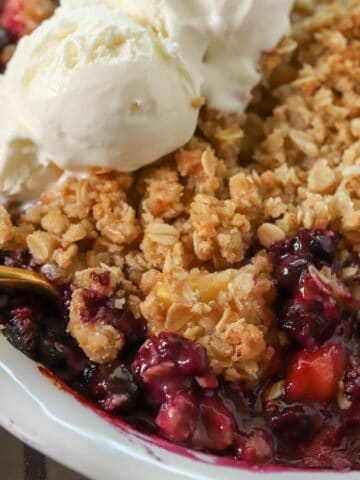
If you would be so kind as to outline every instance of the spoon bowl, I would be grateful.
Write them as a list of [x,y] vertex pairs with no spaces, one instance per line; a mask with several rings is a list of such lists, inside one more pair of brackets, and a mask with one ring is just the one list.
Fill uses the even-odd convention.
[[54,298],[58,298],[59,294],[56,288],[47,281],[42,275],[37,272],[31,271],[24,269],[0,265],[0,287],[8,288],[12,288],[33,289],[45,294],[49,295]]

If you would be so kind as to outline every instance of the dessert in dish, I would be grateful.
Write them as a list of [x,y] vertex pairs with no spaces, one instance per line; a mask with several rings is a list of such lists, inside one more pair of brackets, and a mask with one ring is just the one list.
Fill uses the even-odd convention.
[[[5,203],[0,208],[0,263],[38,271],[60,291],[58,305],[29,291],[3,290],[0,319],[5,337],[17,348],[55,373],[61,380],[108,413],[126,419],[131,425],[179,444],[250,463],[338,469],[360,469],[360,440],[359,234],[360,218],[358,186],[359,173],[360,95],[358,90],[360,1],[296,1],[290,16],[291,2],[281,1],[276,23],[263,27],[275,2],[241,2],[193,2],[188,10],[178,1],[63,1],[52,17],[20,40],[1,80],[0,182]],[[35,4],[38,22],[53,12],[49,2],[9,0],[4,4],[1,20],[4,30],[3,59],[20,37],[36,26],[25,13]]]

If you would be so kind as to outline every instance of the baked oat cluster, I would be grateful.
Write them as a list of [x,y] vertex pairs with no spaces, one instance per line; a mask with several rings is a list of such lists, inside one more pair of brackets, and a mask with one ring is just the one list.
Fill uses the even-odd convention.
[[[302,226],[308,229],[334,229],[356,252],[359,244],[360,208],[359,194],[360,180],[360,99],[357,80],[360,73],[360,11],[358,2],[315,2],[300,0],[293,13],[294,37],[283,40],[276,50],[263,58],[263,82],[254,94],[254,100],[245,118],[230,117],[222,118],[215,112],[204,109],[194,138],[183,148],[153,166],[131,175],[96,169],[85,179],[67,178],[56,188],[44,194],[37,205],[15,214],[13,209],[0,208],[0,249],[7,251],[28,249],[36,264],[48,266],[52,274],[74,284],[68,329],[90,359],[104,364],[115,359],[125,343],[120,334],[101,317],[94,323],[84,322],[81,313],[85,303],[84,291],[91,275],[110,275],[110,283],[100,296],[117,301],[120,308],[128,308],[135,320],[145,318],[150,332],[172,331],[205,347],[215,371],[231,381],[246,379],[256,383],[271,362],[278,346],[287,342],[286,335],[277,329],[273,308],[276,292],[268,249],[273,244],[295,235]],[[26,6],[17,17],[27,31],[52,11],[51,2],[24,2]],[[20,8],[21,1],[9,2],[7,9]],[[3,23],[16,32],[18,27],[6,23],[6,10],[3,14]]]

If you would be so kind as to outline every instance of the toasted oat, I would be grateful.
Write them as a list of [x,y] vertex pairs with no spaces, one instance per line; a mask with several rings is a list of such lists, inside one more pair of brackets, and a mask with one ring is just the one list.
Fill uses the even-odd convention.
[[27,236],[26,242],[30,252],[37,261],[41,263],[45,263],[51,260],[52,256],[58,245],[58,241],[57,237],[53,234],[46,232],[41,231],[37,231]]
[[12,239],[13,235],[13,227],[11,219],[9,214],[4,207],[0,205],[0,245],[3,249],[8,241],[9,242]]
[[277,226],[273,224],[269,223],[265,223],[259,227],[257,231],[258,238],[262,246],[268,248],[274,243],[285,239],[285,233]]

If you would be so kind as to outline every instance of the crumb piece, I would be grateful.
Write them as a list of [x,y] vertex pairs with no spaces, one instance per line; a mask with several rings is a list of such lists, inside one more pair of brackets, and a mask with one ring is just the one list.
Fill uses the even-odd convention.
[[[70,308],[70,315],[67,329],[76,340],[87,356],[96,363],[106,363],[114,360],[124,345],[124,334],[116,328],[116,310],[125,308],[126,300],[124,293],[129,287],[120,269],[115,267],[102,267],[82,270],[75,273],[74,285],[75,289],[72,294]],[[108,303],[113,299],[113,308],[109,309]]]
[[[59,208],[55,207],[49,209],[46,214],[42,217],[40,221],[36,222],[41,224],[41,226],[44,230],[54,234],[59,235],[66,231],[69,226],[70,222],[66,215],[63,214]],[[38,208],[36,209],[31,209],[30,214],[27,211],[27,217],[31,222],[31,217],[36,221],[41,215]]]
[[13,227],[11,219],[9,214],[5,208],[4,206],[0,205],[0,245],[3,249],[7,242],[9,242],[13,237]]
[[71,224],[64,234],[62,238],[63,241],[70,243],[75,243],[86,238],[87,234],[87,231],[85,227],[81,224]]
[[53,234],[47,232],[37,231],[27,236],[27,245],[31,254],[38,262],[43,263],[50,261],[54,252],[58,246],[58,241],[57,237]]
[[124,345],[124,337],[111,325],[99,322],[94,323],[90,322],[84,322],[81,317],[83,309],[86,307],[81,289],[73,291],[70,311],[70,315],[69,319],[68,330],[77,341],[81,348],[91,361],[102,364],[110,362],[116,359],[118,353]]
[[260,244],[266,248],[270,248],[273,243],[284,240],[286,236],[283,230],[281,230],[278,226],[269,223],[265,223],[258,228],[257,233]]
[[308,180],[308,186],[310,191],[314,193],[318,193],[323,194],[330,193],[335,185],[336,181],[336,176],[334,172],[327,164],[326,160],[320,160],[313,166],[309,173]]

